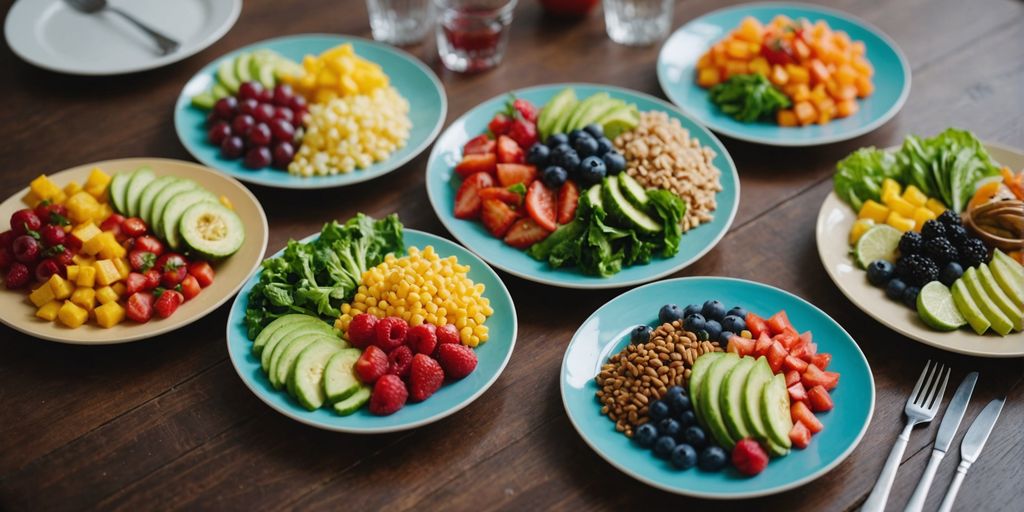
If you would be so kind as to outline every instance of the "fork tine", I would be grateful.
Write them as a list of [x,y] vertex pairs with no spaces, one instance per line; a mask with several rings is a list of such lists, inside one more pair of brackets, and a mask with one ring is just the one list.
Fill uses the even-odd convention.
[[909,403],[915,403],[918,395],[922,387],[922,383],[924,382],[929,371],[932,361],[928,360],[913,390],[910,395],[910,397],[908,400]]
[[928,397],[927,408],[933,412],[935,412],[941,404],[944,395],[944,391],[948,382],[950,371],[950,367],[945,367],[945,374],[943,378],[941,386],[938,387],[937,393],[934,392]]
[[928,377],[919,395],[915,400],[915,405],[922,407],[926,407],[927,400],[930,393],[934,392],[938,385],[938,381],[945,367],[942,363],[935,362],[932,367]]

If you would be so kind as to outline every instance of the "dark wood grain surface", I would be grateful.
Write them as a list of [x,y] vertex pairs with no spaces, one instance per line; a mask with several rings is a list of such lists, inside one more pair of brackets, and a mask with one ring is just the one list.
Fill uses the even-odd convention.
[[[982,373],[964,424],[993,397],[1008,396],[1006,408],[980,460],[970,470],[956,510],[1024,510],[1021,462],[1024,458],[1024,359],[984,360],[942,352],[892,334],[849,303],[828,279],[815,251],[813,229],[818,208],[830,189],[834,163],[857,146],[897,144],[906,133],[933,134],[951,125],[969,129],[984,139],[1024,147],[1024,3],[1008,0],[840,0],[829,3],[879,26],[903,48],[913,68],[913,90],[902,112],[882,128],[853,141],[806,149],[771,148],[725,139],[743,181],[741,207],[731,231],[713,251],[677,276],[718,275],[757,280],[789,290],[821,307],[849,330],[867,355],[876,380],[876,411],[864,441],[844,463],[812,484],[769,498],[719,504],[672,495],[645,486],[609,466],[583,443],[567,420],[558,393],[558,371],[564,348],[582,319],[619,292],[558,291],[502,274],[516,302],[521,324],[516,350],[503,375],[485,395],[456,415],[414,431],[369,437],[326,433],[284,418],[251,395],[227,361],[224,332],[228,306],[177,332],[143,342],[109,347],[66,346],[37,340],[0,326],[0,510],[148,509],[509,509],[615,510],[656,507],[732,510],[848,510],[857,508],[869,492],[900,429],[905,398],[926,358],[951,364],[954,382],[973,369]],[[212,59],[235,48],[274,36],[310,32],[370,35],[364,5],[359,0],[248,1],[235,27],[214,46],[178,64],[142,74],[109,78],[79,78],[52,74],[24,64],[5,46],[0,53],[0,198],[13,194],[32,177],[92,161],[142,156],[190,159],[174,135],[171,117],[174,100],[187,79]],[[581,81],[613,84],[663,96],[654,73],[658,47],[629,48],[607,40],[600,11],[575,24],[544,19],[536,0],[519,0],[507,57],[501,67],[481,75],[459,76],[441,69],[432,42],[410,50],[436,70],[447,88],[450,121],[485,99],[515,88],[550,82]],[[377,216],[397,211],[407,226],[447,236],[428,204],[423,180],[425,154],[385,178],[348,188],[303,193],[252,187],[268,213],[272,253],[288,240],[316,231],[324,221],[364,212]],[[891,495],[892,510],[908,500],[925,464],[937,424],[915,430]],[[675,26],[731,1],[688,0],[676,4]],[[958,458],[951,453],[940,469],[925,510],[935,510]],[[557,311],[535,302],[540,296],[557,297]]]

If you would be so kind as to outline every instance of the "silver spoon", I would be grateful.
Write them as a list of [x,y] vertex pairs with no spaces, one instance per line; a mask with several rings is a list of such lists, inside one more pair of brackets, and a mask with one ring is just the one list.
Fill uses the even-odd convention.
[[65,2],[77,10],[87,14],[93,14],[106,10],[117,14],[134,25],[139,29],[152,37],[159,47],[161,55],[166,55],[175,51],[180,47],[179,43],[173,39],[151,28],[127,13],[116,7],[108,5],[107,0],[65,0]]

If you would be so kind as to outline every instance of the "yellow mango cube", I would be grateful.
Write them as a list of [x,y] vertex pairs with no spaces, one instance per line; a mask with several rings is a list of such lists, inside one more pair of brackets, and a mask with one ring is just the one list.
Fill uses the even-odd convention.
[[67,208],[69,217],[73,222],[79,223],[94,219],[97,215],[97,210],[101,204],[90,194],[83,190],[69,197],[65,203],[65,207]]
[[77,328],[84,324],[89,315],[88,311],[70,301],[65,301],[58,311],[58,317],[61,323],[71,328]]
[[934,198],[930,198],[925,202],[925,207],[932,211],[937,216],[939,215],[947,209],[944,204],[940,201]]
[[77,288],[72,294],[69,300],[76,305],[88,311],[92,311],[95,305],[96,300],[95,297],[95,290],[91,288]]
[[891,211],[887,217],[885,223],[901,231],[905,232],[914,229],[915,224],[913,219],[905,217],[894,211]]
[[125,311],[123,307],[115,301],[103,304],[94,310],[96,321],[101,327],[108,328],[118,324],[124,320],[125,316]]
[[52,301],[40,306],[37,310],[36,315],[37,317],[47,321],[54,321],[57,317],[62,304],[58,301]]
[[101,201],[105,202],[107,187],[112,177],[98,168],[93,168],[90,173],[84,186],[84,189],[95,198]]
[[916,208],[912,217],[914,221],[915,225],[915,231],[920,231],[922,228],[924,223],[928,221],[936,218],[935,213],[928,209],[923,207]]
[[127,252],[117,241],[113,234],[109,232],[106,232],[96,238],[103,238],[98,253],[99,257],[105,259],[115,259],[124,257]]
[[22,202],[28,206],[33,208],[39,204],[43,200],[34,193],[31,190],[22,197]]
[[75,264],[73,265],[68,265],[66,268],[66,275],[68,280],[72,281],[76,281],[79,274],[80,265]]
[[914,205],[905,200],[900,196],[892,196],[886,204],[890,209],[891,211],[895,212],[904,217],[908,218],[912,217],[916,208]]
[[110,285],[117,282],[121,279],[120,273],[111,259],[102,259],[101,260],[97,260],[94,266],[96,270],[96,281],[102,286]]
[[82,186],[78,182],[74,181],[70,181],[69,183],[65,185],[63,191],[65,195],[70,197],[78,192],[83,190]]
[[110,302],[115,302],[119,299],[119,295],[115,292],[112,286],[104,286],[95,290],[95,296],[97,301],[101,304],[106,304]]
[[81,267],[82,266],[92,266],[95,262],[95,258],[87,256],[81,254],[77,254],[72,257],[74,263]]
[[888,207],[873,200],[870,199],[864,202],[858,214],[858,218],[865,219],[865,218],[873,220],[878,223],[885,222],[890,212]]
[[84,244],[103,232],[90,220],[75,227],[72,231],[72,235],[79,239]]
[[[77,277],[75,280],[77,286],[82,287],[93,288],[95,285],[96,269],[92,266],[80,266]],[[71,279],[70,273],[69,275],[68,279]]]
[[887,178],[883,180],[880,194],[883,198],[893,193],[897,195],[901,194],[901,186],[898,182],[891,178]]
[[131,271],[131,269],[126,259],[122,257],[113,257],[112,260],[114,264],[115,268],[117,268],[119,274],[122,279],[126,278]]
[[37,307],[41,307],[50,302],[55,300],[56,298],[52,288],[48,283],[43,283],[29,295],[29,300]]
[[68,298],[74,290],[73,285],[58,274],[53,274],[47,282],[51,288],[55,299],[62,300]]
[[126,284],[123,282],[118,282],[111,285],[112,290],[120,297],[125,295],[126,289]]
[[41,175],[30,182],[30,189],[36,196],[42,200],[52,199],[60,193],[61,193],[61,189],[55,184],[45,175]]
[[848,239],[849,245],[854,245],[866,231],[876,224],[874,220],[865,218],[866,219],[859,219],[853,223]]
[[904,191],[902,197],[903,199],[917,207],[924,207],[928,199],[928,197],[919,189],[913,185],[908,185]]

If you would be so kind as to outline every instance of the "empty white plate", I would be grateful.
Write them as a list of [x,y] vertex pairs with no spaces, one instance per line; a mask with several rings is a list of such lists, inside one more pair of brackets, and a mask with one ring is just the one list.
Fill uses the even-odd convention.
[[239,16],[243,0],[109,0],[109,5],[118,7],[154,29],[178,41],[181,45],[179,49],[167,55],[160,55],[154,40],[113,12],[87,14],[77,11],[62,0],[18,0],[9,11],[3,27],[7,43],[16,54],[26,61],[42,68],[58,72],[81,75],[112,75],[136,72],[160,67],[186,58],[213,44],[229,30]]

